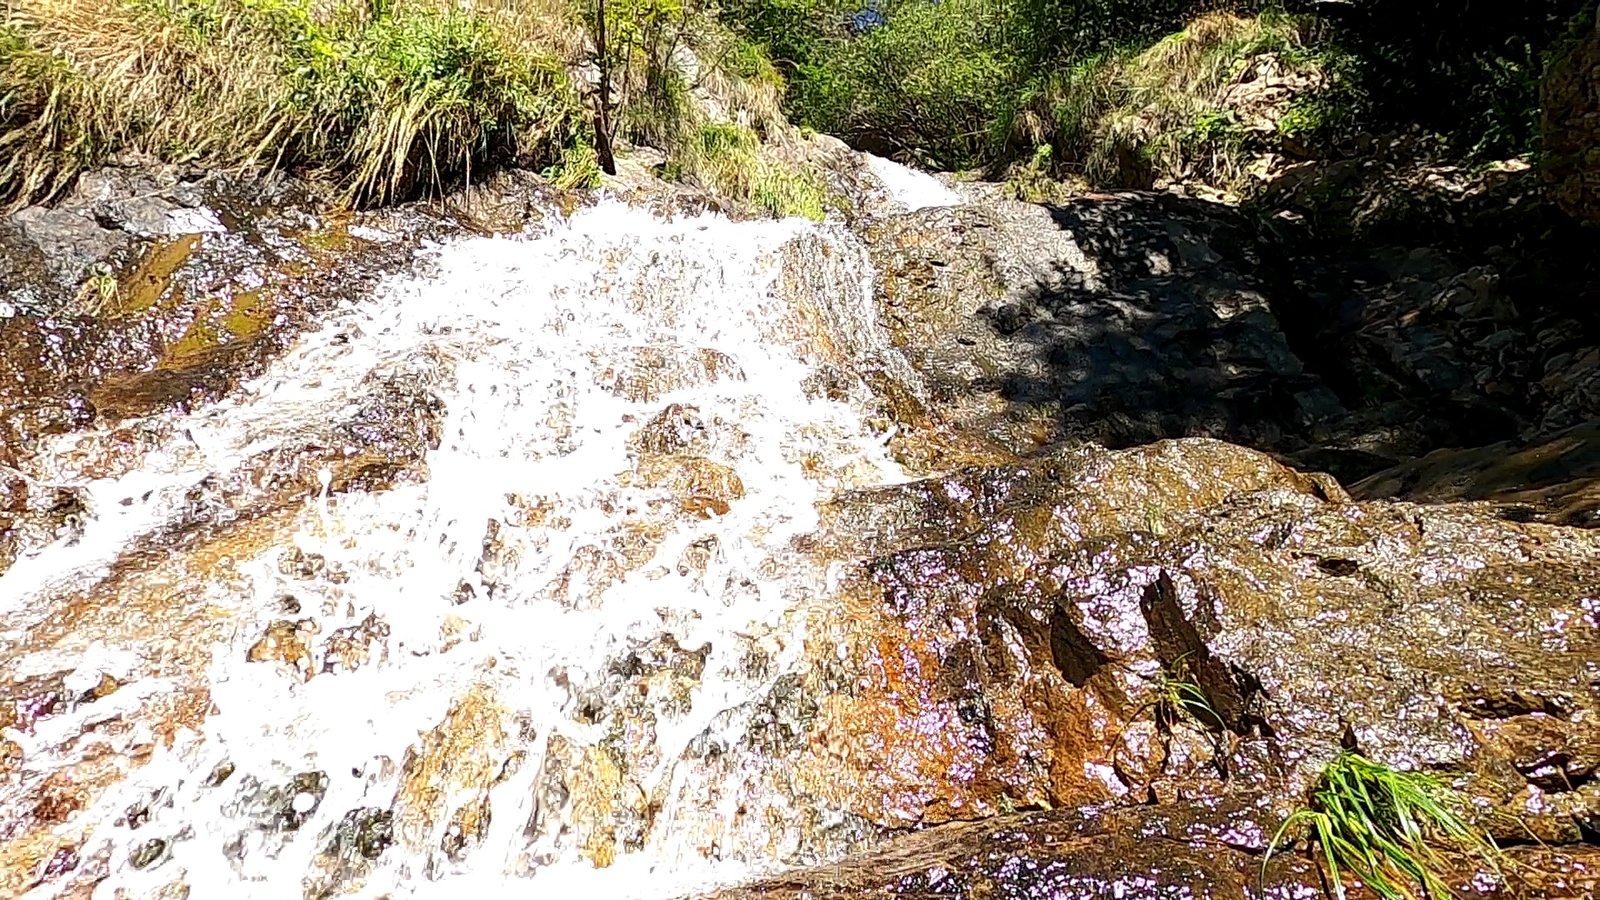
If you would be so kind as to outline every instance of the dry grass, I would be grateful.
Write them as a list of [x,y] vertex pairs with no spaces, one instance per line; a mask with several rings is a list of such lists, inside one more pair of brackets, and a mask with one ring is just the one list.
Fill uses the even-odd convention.
[[749,204],[777,216],[800,216],[820,220],[826,213],[828,194],[820,175],[804,165],[786,161],[765,150],[759,138],[750,127],[730,122],[700,124],[688,141],[678,148],[672,168],[679,177],[694,182],[715,194]]
[[1196,19],[1189,27],[1146,48],[1105,53],[1053,74],[1012,123],[1014,139],[1028,144],[1051,143],[1058,166],[1100,184],[1146,188],[1159,179],[1199,178],[1225,187],[1239,187],[1246,179],[1246,127],[1230,97],[1255,62],[1269,54],[1279,70],[1308,82],[1316,81],[1315,64],[1306,51],[1309,39],[1302,21],[1277,14],[1246,18],[1216,12]]
[[315,5],[297,0],[9,0],[0,30],[0,202],[31,202],[56,196],[82,170],[122,153],[228,169],[291,166],[322,173],[352,202],[381,201],[427,192],[470,177],[475,167],[502,160],[553,162],[580,124],[580,110],[564,71],[582,48],[582,30],[561,0],[499,0],[468,7],[444,0],[407,0],[374,18],[366,1],[323,0]]
[[[0,205],[45,201],[62,193],[79,172],[122,156],[246,171],[285,167],[323,179],[350,204],[379,203],[434,193],[473,179],[486,165],[510,163],[538,169],[566,188],[593,184],[597,177],[589,110],[566,73],[590,62],[579,0],[0,0],[6,4],[0,34]],[[784,141],[792,130],[781,113],[782,79],[765,56],[718,23],[712,11],[675,0],[634,0],[616,5],[612,48],[615,115],[625,141],[658,147],[673,160],[672,170],[728,198],[779,213],[821,217],[824,192],[817,174],[766,152],[761,140]]]

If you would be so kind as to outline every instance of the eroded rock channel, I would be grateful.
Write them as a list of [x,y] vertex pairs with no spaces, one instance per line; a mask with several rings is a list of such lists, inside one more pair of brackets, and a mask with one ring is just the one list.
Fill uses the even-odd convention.
[[[1155,195],[1103,195],[1053,210],[877,164],[855,173],[859,213],[850,224],[750,221],[594,199],[575,204],[502,182],[488,211],[410,209],[347,219],[221,202],[226,189],[172,178],[135,204],[114,183],[23,219],[11,270],[37,287],[6,300],[0,500],[0,893],[41,897],[456,896],[465,891],[630,897],[1308,897],[1324,889],[1321,870],[1296,846],[1262,863],[1270,838],[1341,748],[1454,783],[1508,855],[1499,877],[1464,862],[1450,875],[1463,896],[1582,897],[1600,890],[1600,544],[1581,462],[1540,481],[1517,474],[1566,454],[1593,430],[1583,393],[1552,403],[1506,453],[1440,442],[1463,434],[1436,395],[1360,406],[1285,314],[1260,238],[1237,218]],[[50,267],[49,240],[69,228],[100,229],[112,280],[78,285]],[[1206,694],[1209,719],[1162,714],[1163,681],[1179,675]],[[1493,316],[1489,289],[1441,277],[1430,284]]]

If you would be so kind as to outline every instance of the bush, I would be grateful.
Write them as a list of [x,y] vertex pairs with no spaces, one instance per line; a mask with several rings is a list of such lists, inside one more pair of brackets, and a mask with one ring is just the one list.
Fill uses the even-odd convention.
[[1029,87],[1011,129],[1013,143],[1052,145],[1057,171],[1080,175],[1095,184],[1147,188],[1157,179],[1197,178],[1224,188],[1242,189],[1252,143],[1266,139],[1260,132],[1293,117],[1295,110],[1258,110],[1264,121],[1242,123],[1229,98],[1246,67],[1268,58],[1281,75],[1298,77],[1311,87],[1323,78],[1324,62],[1307,51],[1309,24],[1303,19],[1271,14],[1250,18],[1215,13],[1195,19],[1187,28],[1144,47],[1105,51],[1047,75]]
[[668,175],[691,181],[722,196],[746,202],[776,216],[802,216],[818,220],[824,217],[828,194],[819,174],[805,167],[784,163],[763,152],[759,137],[749,127],[733,123],[706,123],[697,128],[692,139],[678,149]]
[[886,10],[887,24],[831,46],[823,61],[808,64],[797,73],[804,83],[793,108],[802,121],[820,130],[839,134],[861,147],[947,169],[969,166],[988,156],[997,125],[1010,107],[1025,74],[1022,58],[1011,44],[1012,9],[988,0],[909,0]]
[[27,202],[55,196],[82,170],[123,152],[230,169],[280,165],[316,170],[329,178],[349,201],[384,201],[430,192],[467,179],[481,166],[506,161],[550,165],[582,134],[583,112],[565,75],[566,56],[581,45],[574,23],[557,9],[518,4],[496,11],[462,11],[446,3],[401,5],[374,13],[366,2],[285,0],[18,0],[6,17],[0,52],[0,201]]

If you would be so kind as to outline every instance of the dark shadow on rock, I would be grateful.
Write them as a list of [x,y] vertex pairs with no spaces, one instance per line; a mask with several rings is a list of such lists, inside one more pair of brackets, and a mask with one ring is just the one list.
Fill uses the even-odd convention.
[[[1553,263],[1564,257],[1582,272],[1571,229],[1551,223],[1545,210],[1512,202],[1529,190],[1525,171],[1485,182],[1451,206],[1439,197],[1395,211],[1380,235],[1396,242],[1412,229],[1416,244],[1380,244],[1347,228],[1331,239],[1328,222],[1363,210],[1330,209],[1315,228],[1306,215],[1274,220],[1267,204],[1240,208],[1169,193],[1112,192],[1044,206],[999,199],[989,208],[920,213],[868,236],[886,273],[880,292],[891,329],[930,383],[930,397],[945,416],[1023,455],[1063,440],[1083,437],[1117,449],[1173,437],[1213,437],[1267,451],[1299,467],[1355,482],[1444,447],[1471,447],[1530,439],[1600,417],[1600,320],[1588,307],[1596,288]],[[1385,168],[1360,174],[1375,181]]]

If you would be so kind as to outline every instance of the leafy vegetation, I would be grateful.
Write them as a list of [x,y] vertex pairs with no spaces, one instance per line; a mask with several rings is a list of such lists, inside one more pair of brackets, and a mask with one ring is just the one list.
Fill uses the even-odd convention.
[[763,152],[759,138],[750,127],[729,123],[706,123],[699,126],[689,140],[681,144],[668,174],[680,179],[693,181],[719,195],[743,199],[774,215],[785,216],[795,215],[818,219],[824,217],[828,196],[819,174],[802,166],[786,164]]
[[[1047,162],[1053,176],[1078,175],[1098,184],[1142,186],[1154,180],[1200,180],[1234,191],[1246,185],[1246,161],[1267,152],[1325,153],[1365,133],[1425,133],[1455,157],[1489,158],[1530,151],[1536,139],[1537,83],[1545,55],[1586,0],[1545,0],[1524,4],[1496,4],[1463,16],[1456,4],[1433,0],[1413,8],[1394,0],[1355,0],[1337,4],[1298,0],[872,0],[728,0],[729,21],[766,50],[789,83],[786,105],[794,120],[865,149],[940,168],[983,167],[993,172],[1020,161],[1030,191],[1040,191],[1039,163]],[[1292,103],[1269,111],[1273,122],[1242,121],[1233,112],[1237,89],[1259,75],[1257,64],[1298,83]]]
[[480,167],[504,161],[547,165],[580,133],[584,123],[565,65],[581,45],[581,35],[560,7],[522,5],[473,14],[443,2],[311,4],[308,0],[20,0],[10,7],[0,48],[0,197],[9,200],[37,199],[58,193],[78,171],[121,153],[228,168],[286,165],[324,173],[348,200],[383,201],[468,179]]
[[[0,21],[0,204],[57,196],[81,170],[121,156],[235,169],[286,167],[319,175],[351,203],[374,203],[438,192],[502,163],[532,166],[565,185],[588,185],[610,162],[611,141],[661,148],[685,178],[727,186],[735,200],[814,213],[823,194],[817,174],[771,153],[793,121],[872,151],[937,168],[1015,169],[1018,193],[1044,197],[1063,176],[1119,187],[1192,179],[1240,193],[1252,182],[1251,162],[1267,152],[1309,153],[1373,130],[1422,129],[1463,155],[1527,151],[1535,139],[1537,80],[1544,58],[1585,0],[1495,5],[1462,17],[1442,0],[1412,8],[1391,0],[1315,3],[1308,0],[314,0],[10,0]],[[1298,85],[1287,105],[1251,112],[1241,88],[1263,73]],[[740,129],[738,141],[707,135],[724,126]],[[729,160],[709,160],[711,145],[728,150]]]
[[1244,19],[1226,13],[1200,16],[1187,27],[1142,49],[1109,50],[1047,75],[1028,90],[1024,107],[1013,120],[1012,130],[1032,143],[1049,143],[1058,165],[1095,183],[1148,187],[1158,177],[1169,179],[1194,178],[1232,189],[1244,185],[1251,144],[1263,144],[1283,110],[1262,109],[1260,122],[1241,122],[1235,97],[1245,67],[1261,61],[1274,68],[1276,76],[1314,86],[1324,77],[1320,60],[1308,50],[1309,21],[1277,14]]
[[[607,137],[658,147],[679,161],[676,168],[770,211],[821,216],[823,192],[814,173],[778,163],[761,146],[762,138],[787,128],[780,107],[785,81],[759,48],[717,24],[714,9],[688,0],[613,0],[601,7],[584,7],[584,0],[158,0],[14,0],[0,25],[0,204],[34,202],[59,195],[81,171],[120,158],[183,162],[226,170],[295,169],[328,183],[342,202],[364,205],[433,194],[479,177],[490,167],[509,164],[535,168],[564,188],[596,184],[600,169],[594,106],[572,74],[598,59],[613,77]],[[727,159],[711,161],[705,135],[725,126],[738,136]],[[599,53],[586,44],[586,28],[603,8],[609,35]]]
[[1285,822],[1268,846],[1267,861],[1280,849],[1288,832],[1299,825],[1307,828],[1326,866],[1326,873],[1337,896],[1344,900],[1343,875],[1351,874],[1384,900],[1414,900],[1419,897],[1450,897],[1450,886],[1444,881],[1445,859],[1434,845],[1440,844],[1482,861],[1496,871],[1499,852],[1490,839],[1467,822],[1463,799],[1439,780],[1421,773],[1399,771],[1347,750],[1325,769],[1307,807],[1297,811]]

